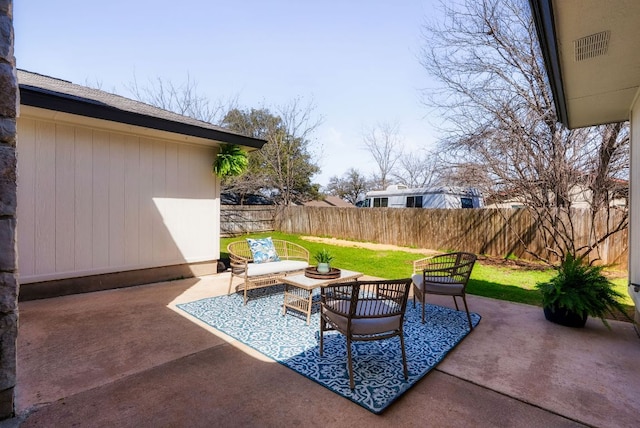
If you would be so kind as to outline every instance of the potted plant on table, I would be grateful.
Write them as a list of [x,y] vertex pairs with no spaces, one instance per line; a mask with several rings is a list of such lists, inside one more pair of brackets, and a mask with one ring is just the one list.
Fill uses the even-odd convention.
[[572,254],[566,254],[555,276],[548,281],[536,284],[536,288],[542,293],[542,302],[546,320],[570,327],[584,327],[588,316],[599,317],[607,328],[611,328],[604,317],[608,313],[612,315],[614,310],[618,310],[631,321],[623,306],[618,300],[623,295],[612,288],[613,284],[603,273],[604,266],[597,266],[586,264],[581,258],[577,258]]
[[314,255],[314,259],[316,260],[317,264],[317,268],[316,268],[319,273],[330,273],[331,269],[330,263],[334,258],[329,251],[324,248],[319,251]]

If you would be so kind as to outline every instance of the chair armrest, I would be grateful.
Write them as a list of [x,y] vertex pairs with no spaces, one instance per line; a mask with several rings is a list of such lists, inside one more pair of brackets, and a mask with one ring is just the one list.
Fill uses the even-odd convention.
[[245,242],[239,241],[230,243],[227,247],[228,255],[229,253],[230,264],[232,271],[239,271],[243,269],[246,271],[248,263],[252,261],[252,257],[249,255],[251,254],[248,246]]
[[413,273],[417,273],[421,272],[429,265],[431,258],[431,257],[421,259],[413,261]]
[[280,258],[290,260],[299,260],[309,262],[309,251],[305,248],[295,243],[287,241],[281,240],[273,240],[276,250]]
[[439,267],[432,267],[426,266],[422,271],[425,276],[429,276],[428,274],[433,273],[440,274],[435,276],[450,276],[454,275],[458,267],[457,266]]
[[346,283],[332,284],[321,286],[321,305],[324,309],[342,316],[349,316],[351,303],[354,292],[353,287],[358,285],[357,281],[350,283]]

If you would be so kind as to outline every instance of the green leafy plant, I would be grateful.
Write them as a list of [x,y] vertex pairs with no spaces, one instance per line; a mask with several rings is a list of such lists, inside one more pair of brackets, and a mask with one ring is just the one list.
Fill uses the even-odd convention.
[[247,169],[249,162],[247,153],[240,148],[238,145],[227,144],[221,146],[219,153],[217,155],[213,165],[213,171],[218,177],[237,176],[242,174]]
[[582,317],[589,316],[600,318],[604,325],[611,328],[604,317],[608,313],[613,315],[613,310],[618,310],[630,320],[623,305],[617,300],[624,296],[614,289],[614,285],[603,273],[604,266],[596,266],[587,264],[571,254],[567,254],[558,269],[557,274],[548,281],[537,283],[536,288],[541,292],[543,308],[563,309],[576,314]]
[[330,263],[334,258],[334,257],[326,248],[322,248],[322,249],[315,253],[314,258],[318,263]]

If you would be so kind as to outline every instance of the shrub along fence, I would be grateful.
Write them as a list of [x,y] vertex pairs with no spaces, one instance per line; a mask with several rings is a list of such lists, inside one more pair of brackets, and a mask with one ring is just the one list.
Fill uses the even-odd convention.
[[[538,232],[538,228],[528,211],[521,209],[407,209],[386,208],[366,209],[329,207],[232,206],[222,205],[221,210],[221,235],[225,236],[277,230],[284,232],[303,235],[322,236],[443,251],[456,250],[501,257],[514,256],[525,259],[534,259],[525,250],[519,236],[535,251],[542,252],[546,246]],[[628,229],[606,240],[601,248],[600,257],[603,263],[616,265],[623,269],[627,269]],[[571,217],[578,234],[575,239],[580,243],[586,242],[590,229],[590,219],[586,211],[576,210]],[[607,222],[604,217],[601,223]]]

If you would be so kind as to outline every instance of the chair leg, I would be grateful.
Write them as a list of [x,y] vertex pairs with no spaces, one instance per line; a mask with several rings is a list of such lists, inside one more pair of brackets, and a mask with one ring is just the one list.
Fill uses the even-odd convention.
[[463,293],[462,297],[465,308],[466,311],[470,329],[471,331],[473,328],[472,322],[468,308],[465,296]]
[[459,311],[459,308],[457,303],[456,296],[452,296],[454,301],[455,306],[457,311]]
[[413,286],[413,294],[412,298],[413,302],[413,307],[415,310],[416,302],[416,287],[414,283]]
[[402,356],[403,364],[404,376],[405,380],[408,380],[408,372],[406,356],[405,347],[402,328],[401,327],[399,338],[400,336],[400,341]]
[[320,320],[320,329],[319,348],[319,355],[322,356],[323,354],[323,341],[325,326],[325,322],[321,315]]
[[234,276],[233,277],[233,273],[230,274],[230,279],[229,283],[228,292],[227,294],[231,294],[231,290]]
[[425,322],[425,308],[424,310],[425,302],[425,293],[424,293],[420,290],[418,288],[414,283],[413,285],[413,306],[415,309],[416,301],[416,297],[417,297],[422,306],[421,310],[422,318],[422,324],[426,323]]
[[245,282],[244,293],[244,305],[246,306],[248,298],[247,290],[247,286]]
[[421,296],[422,314],[422,324],[425,324],[425,315],[426,297],[426,293],[421,293],[420,298]]
[[351,341],[349,337],[347,337],[347,347],[348,367],[350,379],[350,388],[352,391],[355,387],[354,377],[353,372],[352,362]]

